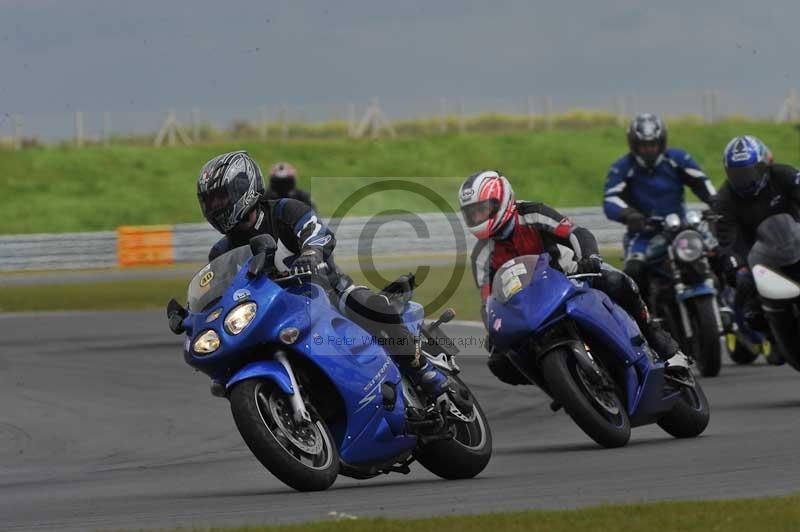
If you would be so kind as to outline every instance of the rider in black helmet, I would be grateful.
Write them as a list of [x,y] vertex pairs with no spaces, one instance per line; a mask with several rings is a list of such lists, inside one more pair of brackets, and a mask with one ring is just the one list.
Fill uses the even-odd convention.
[[[291,198],[272,200],[264,198],[264,185],[259,167],[244,150],[220,155],[207,162],[203,167],[198,178],[197,191],[202,212],[210,224],[225,236],[213,246],[209,254],[209,261],[234,248],[248,244],[251,237],[268,233],[292,254],[283,264],[293,271],[319,272],[323,263],[338,308],[376,338],[390,340],[382,342],[404,372],[416,384],[434,398],[446,394],[462,412],[469,413],[472,408],[471,396],[457,382],[438,371],[424,356],[420,356],[418,341],[403,323],[401,316],[406,300],[402,295],[407,294],[413,289],[413,276],[405,276],[379,294],[364,287],[354,285],[351,279],[336,267],[332,256],[335,245],[335,236],[319,219],[314,210],[306,204]],[[276,258],[276,268],[282,266]]]
[[265,195],[267,199],[292,198],[307,204],[313,209],[315,209],[309,193],[296,187],[297,172],[294,166],[287,162],[280,162],[275,164],[270,168],[269,177],[269,184]]

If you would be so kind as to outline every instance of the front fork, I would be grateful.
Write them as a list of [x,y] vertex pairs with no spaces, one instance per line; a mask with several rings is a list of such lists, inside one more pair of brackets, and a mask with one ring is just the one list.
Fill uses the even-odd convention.
[[294,392],[289,398],[293,412],[295,421],[299,423],[307,422],[311,423],[311,418],[304,404],[296,378],[292,368],[284,352],[278,350],[275,354],[275,358],[284,368],[288,374]]

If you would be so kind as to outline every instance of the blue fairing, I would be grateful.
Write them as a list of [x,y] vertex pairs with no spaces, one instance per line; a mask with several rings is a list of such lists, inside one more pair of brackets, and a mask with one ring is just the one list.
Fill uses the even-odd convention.
[[[336,311],[322,287],[310,283],[286,289],[280,287],[265,276],[252,280],[247,278],[245,263],[219,301],[200,312],[192,312],[186,322],[191,332],[185,353],[186,363],[209,375],[214,381],[230,387],[247,378],[267,378],[275,381],[286,394],[293,393],[287,371],[270,356],[277,348],[291,353],[289,357],[304,357],[314,364],[332,381],[344,404],[347,419],[339,426],[330,426],[338,445],[341,458],[344,462],[355,465],[385,462],[416,446],[416,437],[405,433],[405,410],[399,369],[379,344],[365,331]],[[223,326],[223,319],[231,309],[249,300],[258,304],[257,317],[238,335],[229,335]],[[194,339],[207,329],[213,329],[221,339],[221,346],[213,354],[200,356],[190,348]],[[394,408],[388,411],[384,406],[381,385],[389,382],[398,391]],[[289,327],[300,329],[299,338],[290,346],[284,346],[279,339],[280,330]],[[408,323],[422,322],[422,308],[414,303],[407,312]],[[219,317],[206,324],[207,317],[218,309],[222,309]]]
[[236,384],[241,381],[252,378],[266,378],[276,383],[283,392],[290,395],[294,393],[289,375],[284,367],[278,362],[271,360],[264,360],[251,363],[240,369],[226,384],[226,388],[230,389]]
[[[488,323],[494,344],[502,348],[518,348],[515,356],[533,356],[522,348],[526,339],[537,339],[555,324],[566,318],[575,324],[585,341],[615,356],[623,370],[623,382],[618,383],[625,392],[627,403],[627,410],[633,424],[652,421],[658,413],[669,410],[677,398],[677,394],[663,395],[664,379],[663,375],[664,363],[651,360],[638,327],[633,319],[604,293],[589,287],[586,283],[570,281],[564,274],[550,267],[548,255],[541,255],[535,263],[534,270],[523,281],[529,283],[506,300],[498,293],[497,276],[492,294],[487,303]],[[502,267],[513,267],[513,260]],[[527,257],[519,257],[524,262]],[[527,366],[536,366],[535,362]]]
[[565,301],[577,291],[577,287],[563,275],[549,266],[549,256],[545,253],[539,257],[532,281],[512,297],[504,304],[494,297],[488,299],[489,327],[493,329],[492,338],[496,346],[503,348],[511,347],[530,335],[530,331],[538,330],[546,322],[560,309]]

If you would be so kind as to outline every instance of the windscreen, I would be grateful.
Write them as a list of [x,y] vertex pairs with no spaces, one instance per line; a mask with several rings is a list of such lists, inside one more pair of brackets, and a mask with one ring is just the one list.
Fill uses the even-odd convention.
[[775,267],[782,267],[794,264],[800,261],[800,224],[789,214],[785,213],[771,216],[763,221],[757,228],[757,241],[749,253],[748,261],[751,265],[760,264]]
[[253,255],[249,246],[241,246],[219,256],[195,274],[190,282],[188,290],[188,309],[193,312],[201,312],[214,303],[223,295],[242,266]]
[[530,283],[540,255],[524,255],[511,260],[505,263],[497,272],[494,278],[492,289],[492,296],[502,303],[506,302]]

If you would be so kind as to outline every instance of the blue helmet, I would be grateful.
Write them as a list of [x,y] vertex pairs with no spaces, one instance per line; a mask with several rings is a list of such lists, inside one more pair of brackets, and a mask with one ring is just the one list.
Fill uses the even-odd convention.
[[729,142],[724,151],[723,161],[728,181],[735,192],[742,197],[755,197],[766,186],[769,175],[769,168],[772,162],[772,154],[765,144],[759,139],[753,136],[747,135],[736,137]]

